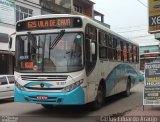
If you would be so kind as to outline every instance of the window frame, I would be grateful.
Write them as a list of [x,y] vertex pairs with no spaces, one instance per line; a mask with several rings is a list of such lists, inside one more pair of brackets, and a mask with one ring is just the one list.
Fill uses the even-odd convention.
[[20,20],[24,19],[28,17],[31,17],[33,14],[33,10],[29,8],[24,7],[19,5],[16,5],[16,22]]
[[[138,57],[139,55],[137,49],[138,51],[138,46],[117,36],[110,33],[102,30],[100,28],[98,31],[99,52],[99,59],[102,60],[108,60],[120,62],[121,62],[138,63],[139,61],[138,62]],[[136,51],[133,50],[134,46],[136,50]],[[134,53],[135,52],[137,53]]]
[[[96,54],[92,55],[92,61],[90,61],[90,50],[89,47],[88,49],[89,45],[87,41],[85,41],[85,55],[86,69],[87,76],[90,75],[91,71],[92,72],[96,65],[97,61],[97,57],[98,53],[97,48],[98,43],[97,39],[98,33],[98,28],[91,24],[87,24],[85,28],[85,40],[88,38],[92,40],[93,43],[94,41],[95,45],[95,53]],[[87,37],[88,36],[90,37]]]
[[[0,76],[0,86],[8,85],[8,82],[6,76],[2,76],[1,78]],[[1,81],[5,79],[7,81],[3,82],[5,81]],[[5,83],[5,84],[4,85],[4,83]]]
[[[15,80],[15,77],[14,76],[6,76],[8,80],[9,84],[14,84]],[[13,78],[13,81],[10,80],[11,77]]]

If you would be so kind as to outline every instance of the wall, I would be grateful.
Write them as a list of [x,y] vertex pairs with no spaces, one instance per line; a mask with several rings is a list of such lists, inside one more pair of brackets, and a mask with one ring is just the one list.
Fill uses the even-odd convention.
[[72,13],[75,14],[78,12],[75,12],[74,5],[76,5],[82,8],[82,13],[80,14],[83,14],[92,18],[94,18],[93,13],[93,4],[88,3],[87,1],[77,0],[73,0],[72,7]]
[[[13,74],[14,70],[14,61],[15,63],[14,55],[9,53],[8,43],[6,43],[0,42],[0,68],[1,66],[0,74]],[[33,10],[33,16],[40,15],[41,13],[41,7],[39,5],[39,0],[18,0],[14,1],[16,0],[10,0],[16,3],[15,4],[23,7],[28,8]],[[0,24],[0,33],[13,34],[15,32],[15,23],[11,25],[12,24],[3,23],[6,21],[2,21]],[[13,40],[12,47],[11,51],[15,52],[15,36],[13,35]],[[15,14],[12,9],[12,14],[10,15],[14,16],[10,18],[15,18],[15,22],[16,20],[16,12],[15,10]],[[14,9],[16,10],[16,8]],[[8,10],[9,12],[9,9]],[[3,15],[2,16],[3,18]]]
[[62,6],[66,8],[69,8],[70,10],[71,6],[71,0],[55,0],[55,4]]
[[37,4],[39,5],[39,1],[41,0],[25,0],[25,1]]

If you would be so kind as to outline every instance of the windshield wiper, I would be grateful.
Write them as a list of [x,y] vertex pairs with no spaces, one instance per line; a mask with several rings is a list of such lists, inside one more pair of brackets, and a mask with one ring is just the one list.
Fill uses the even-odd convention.
[[28,32],[28,37],[30,42],[31,40],[32,47],[36,48],[34,49],[39,49],[39,46],[37,46],[34,36],[30,33],[32,32]]
[[60,32],[53,42],[51,43],[50,48],[50,49],[54,49],[54,48],[58,43],[65,33],[65,30],[61,30]]

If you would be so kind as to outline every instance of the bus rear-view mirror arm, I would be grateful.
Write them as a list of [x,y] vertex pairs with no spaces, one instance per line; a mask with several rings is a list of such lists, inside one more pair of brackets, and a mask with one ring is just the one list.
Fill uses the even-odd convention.
[[9,42],[9,49],[13,48],[12,47],[12,37],[10,37]]

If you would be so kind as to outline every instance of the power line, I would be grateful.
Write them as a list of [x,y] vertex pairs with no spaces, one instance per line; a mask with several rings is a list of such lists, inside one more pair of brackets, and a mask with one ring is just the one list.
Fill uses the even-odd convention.
[[145,7],[148,8],[148,6],[144,4],[144,3],[139,0],[136,0]]
[[112,28],[113,30],[122,29],[127,29],[140,27],[147,27],[147,25],[139,25],[135,26],[130,26],[122,27]]
[[118,33],[125,33],[137,31],[145,30],[147,29],[139,29],[135,30],[128,31],[116,32]]
[[154,36],[152,35],[144,35],[142,36],[132,37],[131,39],[143,38],[151,36]]

